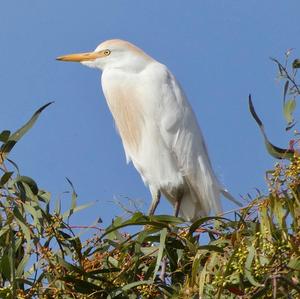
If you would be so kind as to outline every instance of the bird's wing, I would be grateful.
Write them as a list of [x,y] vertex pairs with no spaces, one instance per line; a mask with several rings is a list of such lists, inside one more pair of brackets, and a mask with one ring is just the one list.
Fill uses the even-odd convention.
[[[190,205],[194,206],[195,211],[191,212],[194,215],[186,215],[190,218],[194,218],[209,214],[212,209],[215,212],[220,211],[219,199],[222,188],[213,171],[204,140],[193,111],[185,96],[183,91],[174,77],[166,68],[163,81],[162,79],[160,102],[157,121],[161,135],[167,147],[173,154],[178,164],[178,167],[183,176],[190,193],[186,201],[187,211],[190,209]],[[185,214],[184,210],[185,200],[183,197],[182,206],[183,214]]]

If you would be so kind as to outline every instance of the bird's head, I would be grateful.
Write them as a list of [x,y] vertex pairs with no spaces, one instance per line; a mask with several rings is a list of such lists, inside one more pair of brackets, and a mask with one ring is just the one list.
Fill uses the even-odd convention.
[[146,63],[147,63],[153,59],[140,49],[134,45],[126,41],[117,39],[109,40],[102,43],[92,52],[88,52],[75,54],[71,54],[58,57],[57,60],[64,61],[75,62],[79,62],[86,66],[103,70],[106,68],[120,68],[138,70],[144,67]]

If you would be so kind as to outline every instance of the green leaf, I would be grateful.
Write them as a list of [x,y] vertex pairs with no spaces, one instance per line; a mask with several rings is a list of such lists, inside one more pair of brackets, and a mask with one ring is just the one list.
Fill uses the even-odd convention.
[[271,204],[274,216],[278,223],[281,230],[285,230],[287,234],[287,226],[285,221],[287,214],[285,217],[286,212],[283,202],[279,199],[270,195],[271,200]]
[[61,257],[57,255],[56,256],[56,257],[59,263],[67,269],[67,270],[72,271],[73,271],[80,274],[84,274],[84,273],[83,269],[76,266],[68,262]]
[[158,255],[159,247],[157,246],[153,246],[155,245],[148,247],[141,247],[140,250],[144,255],[156,257]]
[[168,222],[170,224],[181,224],[185,222],[182,218],[169,215],[153,215],[149,216],[150,221],[164,222]]
[[291,259],[287,266],[292,269],[298,271],[300,271],[300,258],[293,258],[295,259]]
[[10,135],[10,131],[6,130],[5,130],[1,132],[0,135],[0,141],[4,143],[8,141]]
[[51,104],[54,102],[49,102],[40,108],[36,111],[28,122],[15,132],[11,135],[9,137],[6,142],[1,147],[2,156],[1,154],[1,160],[5,159],[7,155],[18,141],[30,130],[35,123],[39,117],[42,111]]
[[18,176],[20,173],[20,172],[17,164],[13,161],[7,158],[6,160],[13,165],[13,166],[17,172]]
[[161,231],[160,237],[159,248],[156,264],[153,274],[153,281],[155,280],[156,276],[157,273],[160,266],[161,260],[162,262],[163,252],[165,248],[165,244],[167,233],[167,228],[163,228]]
[[292,67],[295,68],[300,68],[300,59],[295,59],[292,64]]
[[196,255],[193,259],[192,269],[191,274],[191,284],[194,285],[196,284],[196,279],[197,277],[199,272],[198,272],[199,270],[201,259],[202,256],[200,252],[198,251]]
[[55,214],[60,214],[61,212],[61,199],[58,197],[55,203],[55,209],[54,210]]
[[270,155],[278,159],[289,159],[293,158],[294,154],[294,151],[290,149],[283,149],[278,147],[274,145],[269,141],[265,132],[264,126],[262,122],[258,116],[255,110],[252,102],[251,95],[249,95],[249,108],[253,118],[254,118],[260,129],[263,136],[266,148]]
[[0,294],[1,298],[9,299],[13,299],[12,296],[12,291],[10,286],[4,288],[0,288]]
[[22,258],[22,259],[18,266],[16,270],[16,276],[17,278],[22,276],[24,272],[24,270],[29,260],[30,256],[30,254],[25,254]]
[[[91,275],[100,274],[109,274],[115,272],[119,272],[122,270],[119,268],[111,268],[113,267],[106,269],[98,269],[90,271],[84,274],[89,276]],[[94,279],[96,279],[95,277]]]
[[203,268],[201,272],[200,271],[199,284],[199,288],[198,286],[200,298],[203,298],[205,285],[206,276],[208,271],[207,270],[207,263],[206,263]]
[[27,176],[20,176],[16,178],[15,182],[18,183],[18,182],[25,183],[27,184],[34,195],[37,195],[39,190],[37,185],[35,181],[31,178]]
[[139,232],[138,235],[138,236],[136,240],[134,250],[135,250],[135,254],[139,254],[141,251],[141,247],[146,237],[148,236],[149,232],[146,230]]
[[39,189],[38,196],[40,201],[44,202],[45,203],[49,203],[51,198],[51,193],[44,190]]
[[271,60],[277,64],[275,65],[277,65],[280,76],[284,76],[285,72],[285,70],[281,64],[277,59],[270,57]]
[[271,224],[271,220],[268,213],[268,207],[265,205],[261,205],[259,209],[260,227],[260,231],[262,235],[266,240],[270,240],[271,238],[270,236],[272,231]]
[[214,220],[223,220],[224,222],[227,221],[231,221],[228,219],[223,217],[215,216],[207,216],[209,217],[204,217],[197,220],[191,225],[189,230],[189,234],[193,234],[201,225],[209,221]]
[[76,210],[77,200],[77,192],[76,194],[75,189],[72,182],[67,178],[66,179],[70,185],[72,189],[72,193],[71,208],[69,210],[68,217],[67,215],[68,221],[69,219],[74,212],[75,208]]
[[289,126],[293,121],[293,113],[296,107],[296,100],[294,99],[290,99],[286,101],[285,100],[283,111],[284,109],[284,116]]
[[44,219],[42,214],[38,207],[36,207],[36,208],[29,204],[25,202],[22,203],[22,205],[24,209],[28,214],[32,216],[33,220],[33,225],[37,228],[40,233],[43,225],[43,223]]
[[11,271],[9,255],[7,254],[6,254],[2,256],[0,260],[1,274],[3,278],[3,276],[7,279],[9,279],[11,275]]
[[109,256],[108,259],[108,261],[113,267],[118,268],[119,266],[119,261],[111,256]]
[[[72,210],[72,214],[73,214],[79,211],[87,208],[95,204],[94,203],[94,202],[90,203],[89,203],[78,206],[73,209]],[[65,218],[69,218],[70,216],[70,210],[66,211],[63,215],[64,220]]]
[[198,249],[199,250],[206,250],[210,252],[215,252],[213,251],[217,252],[222,253],[225,251],[223,249],[217,246],[213,245],[201,245],[203,246],[199,246]]
[[[113,224],[107,228],[105,232],[101,237],[101,239],[108,235],[110,237],[114,236],[111,233],[121,228],[129,226],[146,225],[152,226],[160,229],[169,227],[169,223],[155,221],[151,221],[149,216],[146,216],[139,212],[136,212],[132,217],[132,218],[126,221],[118,223],[116,225],[116,219]],[[119,220],[120,217],[115,218]]]
[[286,97],[287,93],[289,89],[289,82],[288,79],[285,83],[284,87],[283,102],[285,105]]
[[17,142],[18,141],[30,130],[35,123],[39,117],[42,111],[54,102],[49,102],[37,110],[26,124],[24,125],[9,137],[9,140]]
[[1,227],[0,232],[0,238],[4,235],[8,233],[10,231],[10,227],[7,223],[5,226]]
[[249,281],[253,286],[259,287],[263,287],[264,285],[256,281],[252,274],[252,263],[255,256],[255,247],[253,246],[248,246],[248,255],[246,259],[245,266],[245,275]]
[[72,276],[66,276],[61,279],[63,280],[70,283],[74,284],[74,287],[77,292],[84,294],[90,294],[94,292],[96,290],[102,290],[102,288],[97,285],[90,282],[79,279]]
[[29,225],[26,221],[17,207],[15,207],[13,211],[16,221],[23,233],[25,237],[26,241],[26,252],[28,252],[31,248],[31,232],[29,226]]
[[0,187],[3,187],[8,181],[11,177],[13,173],[14,172],[5,172],[1,178],[0,181]]
[[0,150],[1,156],[1,160],[4,160],[9,152],[12,150],[16,143],[17,142],[13,140],[9,140],[1,146]]
[[128,284],[122,287],[122,290],[125,291],[129,290],[137,286],[142,285],[149,285],[153,284],[153,281],[151,280],[145,281],[145,280],[143,281],[138,281],[131,283]]
[[[122,294],[122,293],[127,291],[138,286],[143,285],[149,285],[153,284],[153,281],[149,280],[148,281],[144,280],[146,281],[138,281],[130,283],[126,285],[121,288],[119,288],[115,290],[107,297],[109,299],[116,298],[132,298],[130,297],[123,297]],[[131,297],[134,298],[138,298],[136,297]]]

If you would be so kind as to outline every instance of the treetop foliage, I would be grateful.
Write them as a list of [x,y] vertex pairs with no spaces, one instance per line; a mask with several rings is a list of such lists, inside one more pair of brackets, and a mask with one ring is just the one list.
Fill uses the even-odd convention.
[[[281,161],[276,163],[273,169],[266,172],[268,194],[262,194],[258,191],[255,197],[247,196],[243,207],[229,213],[199,219],[193,223],[186,223],[181,218],[165,215],[146,216],[140,212],[132,212],[128,218],[117,217],[106,229],[100,228],[97,223],[87,227],[96,233],[88,239],[84,239],[78,235],[78,228],[69,224],[73,214],[89,205],[78,206],[76,192],[70,180],[70,208],[62,212],[60,200],[53,204],[50,192],[41,189],[32,178],[23,175],[17,164],[7,157],[18,142],[34,124],[49,103],[37,110],[29,121],[15,133],[5,130],[0,133],[0,167],[1,171],[0,182],[0,298],[196,298],[300,298],[300,161],[298,133],[295,129],[288,149],[280,148],[272,144],[267,137],[264,126],[255,110],[251,97],[249,99],[250,110],[262,133],[268,152]],[[286,122],[286,129],[289,133],[296,124],[293,114],[300,91],[296,79],[297,70],[300,66],[300,61],[296,59],[290,65],[289,60],[291,53],[287,52],[284,64],[274,59],[279,71],[279,79],[284,80],[283,89],[283,112]],[[129,227],[134,227],[136,232],[128,234]]]

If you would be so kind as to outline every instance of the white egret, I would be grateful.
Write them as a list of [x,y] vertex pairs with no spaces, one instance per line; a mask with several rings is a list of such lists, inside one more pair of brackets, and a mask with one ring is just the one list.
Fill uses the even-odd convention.
[[181,87],[167,67],[151,57],[134,45],[126,41],[116,39],[103,42],[92,52],[66,55],[57,58],[58,60],[79,62],[86,66],[102,70],[102,76],[101,80],[103,92],[121,138],[128,163],[131,161],[150,190],[152,197],[152,201],[149,213],[153,214],[159,202],[161,193],[169,200],[174,207],[176,216],[180,215],[188,221],[192,221],[202,216],[207,216],[212,210],[215,214],[220,211],[220,194],[223,193],[227,197],[231,197],[219,182],[213,171],[205,143],[194,113]]

